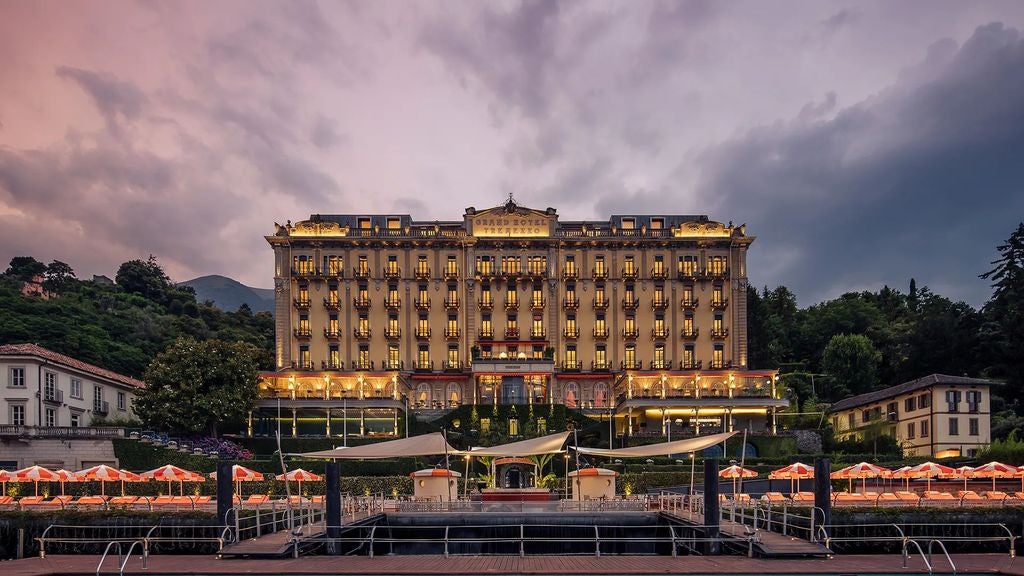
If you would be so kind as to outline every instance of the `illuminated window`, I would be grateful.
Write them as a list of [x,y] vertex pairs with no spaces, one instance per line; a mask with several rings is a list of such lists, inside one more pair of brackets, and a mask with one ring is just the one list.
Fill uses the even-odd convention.
[[367,230],[371,228],[371,219],[366,217],[358,218],[358,228]]
[[635,229],[635,218],[622,218],[622,230],[630,230]]
[[651,218],[650,227],[653,230],[659,230],[664,229],[664,218],[658,217],[654,217],[656,218]]
[[357,270],[360,275],[365,275],[369,274],[369,267],[368,260],[366,255],[359,255],[358,258]]
[[517,436],[520,434],[519,429],[519,419],[509,419],[509,435],[513,436]]
[[490,418],[481,418],[480,421],[481,431],[485,432],[489,432],[490,430]]
[[400,218],[395,218],[389,217],[387,220],[387,228],[390,230],[397,230],[401,229],[401,222]]
[[328,275],[335,276],[341,275],[343,270],[343,260],[341,256],[333,255],[323,257],[323,267],[326,271]]

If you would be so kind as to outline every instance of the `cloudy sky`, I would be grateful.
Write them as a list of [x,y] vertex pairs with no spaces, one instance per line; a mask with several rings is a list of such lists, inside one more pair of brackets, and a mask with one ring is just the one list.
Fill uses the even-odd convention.
[[0,3],[0,262],[18,254],[67,261],[83,276],[113,273],[120,262],[155,254],[176,281],[217,272],[261,288],[272,284],[271,251],[262,238],[276,221],[305,219],[311,213],[403,212],[420,219],[458,219],[465,207],[498,205],[510,191],[523,205],[557,208],[564,218],[602,218],[622,212],[705,214],[716,220],[744,223],[758,239],[749,257],[751,281],[758,286],[788,285],[804,306],[853,290],[906,285],[910,277],[942,294],[979,306],[991,291],[978,277],[1024,213],[1024,2],[855,1],[752,2],[189,2],[41,1]]

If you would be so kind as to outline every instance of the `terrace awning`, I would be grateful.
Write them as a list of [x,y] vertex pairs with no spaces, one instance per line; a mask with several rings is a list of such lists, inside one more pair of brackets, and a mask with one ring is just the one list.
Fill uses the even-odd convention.
[[476,457],[505,457],[526,456],[556,453],[561,452],[563,447],[570,432],[559,432],[548,436],[520,441],[492,447],[474,447],[470,451],[460,453]]
[[575,449],[581,454],[613,458],[640,458],[698,451],[721,443],[736,434],[736,431],[663,443],[617,449],[608,449],[579,447]]
[[403,457],[426,456],[448,454],[456,454],[460,452],[446,442],[443,434],[439,432],[401,439],[353,447],[341,447],[333,449],[299,454],[294,455],[313,458],[344,459],[381,459]]

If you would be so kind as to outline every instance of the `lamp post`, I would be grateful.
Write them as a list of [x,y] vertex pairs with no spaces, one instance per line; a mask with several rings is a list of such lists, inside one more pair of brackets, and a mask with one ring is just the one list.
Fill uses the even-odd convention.
[[569,497],[569,481],[568,477],[569,465],[569,455],[567,452],[563,455],[565,466],[565,485],[566,499],[570,498]]
[[343,446],[347,448],[347,401],[348,389],[343,390]]
[[613,440],[614,442],[614,416],[613,407],[609,405],[608,409],[609,419],[609,448],[610,450],[614,449]]
[[691,466],[689,498],[690,506],[689,508],[691,513],[693,512],[694,492],[695,474],[695,452],[690,452],[689,456],[691,462]]

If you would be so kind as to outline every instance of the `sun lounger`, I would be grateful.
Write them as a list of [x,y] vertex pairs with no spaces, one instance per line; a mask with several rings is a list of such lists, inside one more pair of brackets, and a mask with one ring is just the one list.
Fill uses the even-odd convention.
[[311,502],[315,504],[321,504],[325,502],[325,495],[315,495],[311,497]]
[[111,498],[107,503],[111,506],[129,506],[133,504],[140,499],[136,496],[116,496]]
[[5,506],[14,505],[15,501],[13,497],[8,495],[0,496],[0,506]]
[[243,503],[248,506],[259,506],[267,503],[270,499],[269,495],[265,494],[251,494]]
[[906,503],[918,504],[921,500],[921,496],[914,492],[908,491],[897,491],[895,494],[898,499],[903,502]]
[[212,496],[206,495],[201,496],[197,496],[193,498],[194,505],[199,506],[210,504],[212,501]]
[[102,506],[106,501],[105,497],[99,496],[82,496],[72,502],[73,505],[78,506]]
[[798,492],[792,495],[792,501],[795,503],[809,503],[813,504],[814,500],[815,500],[813,492]]
[[946,506],[958,504],[959,500],[956,496],[948,492],[932,491],[925,491],[922,496],[920,503],[923,506]]
[[1014,499],[1004,492],[1000,491],[987,491],[982,494],[983,498],[993,504],[997,503],[1001,504],[1010,502]]
[[187,496],[173,496],[172,499],[172,504],[179,507],[185,507],[189,508],[193,507],[193,501],[191,497]]
[[780,492],[767,492],[762,496],[762,500],[772,504],[776,503],[781,504],[788,503],[790,498],[788,498]]
[[19,499],[18,502],[19,507],[24,508],[27,506],[37,506],[43,504],[45,501],[46,496],[26,496]]
[[174,501],[174,497],[167,495],[163,495],[157,497],[149,502],[154,506],[168,506],[173,505]]
[[833,495],[833,504],[837,506],[843,506],[864,505],[868,504],[868,500],[864,495],[859,493],[838,492]]
[[876,500],[876,505],[881,506],[898,506],[904,504],[902,502],[896,493],[888,492],[884,492],[879,494]]
[[965,491],[958,491],[957,495],[959,498],[961,505],[990,505],[992,502],[982,497],[982,496],[971,490]]

